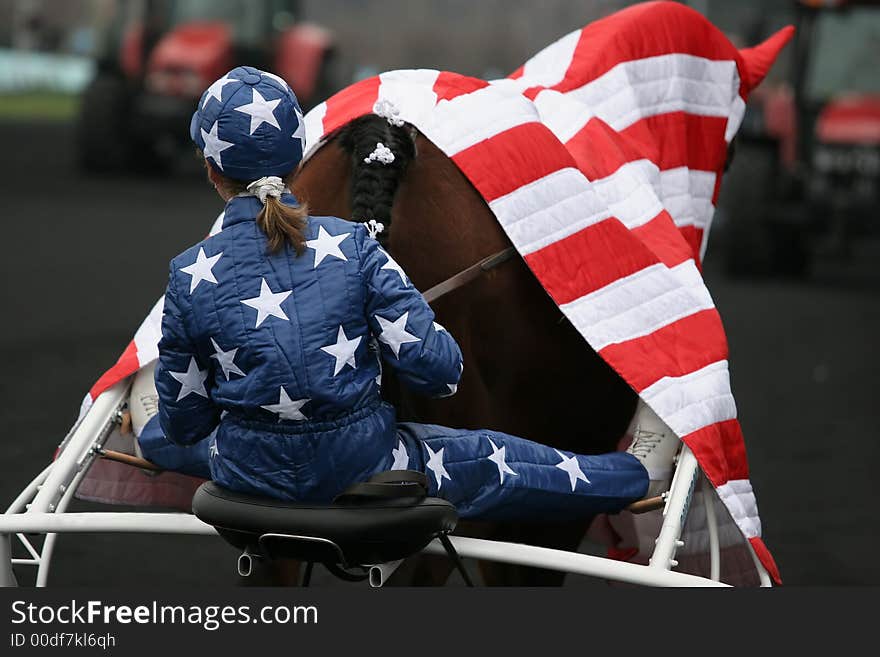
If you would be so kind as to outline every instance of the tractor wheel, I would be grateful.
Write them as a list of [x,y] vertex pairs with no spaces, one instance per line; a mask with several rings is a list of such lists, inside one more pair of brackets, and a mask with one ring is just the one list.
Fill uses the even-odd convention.
[[118,172],[125,171],[131,164],[132,143],[129,124],[131,97],[128,86],[121,76],[99,72],[83,93],[76,127],[77,153],[79,166],[86,171],[98,173]]

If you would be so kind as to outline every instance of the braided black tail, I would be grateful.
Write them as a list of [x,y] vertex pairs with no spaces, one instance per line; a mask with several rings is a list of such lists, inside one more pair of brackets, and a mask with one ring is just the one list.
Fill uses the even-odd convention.
[[[396,192],[408,164],[415,157],[415,146],[408,127],[391,125],[385,118],[370,114],[356,119],[342,129],[339,135],[339,144],[352,157],[351,194],[352,204],[351,221],[366,222],[373,219],[385,225],[385,232],[379,237],[387,239],[391,222],[391,212]],[[393,162],[387,163],[376,160],[368,162],[364,161],[377,149],[380,143],[390,150],[394,157]]]

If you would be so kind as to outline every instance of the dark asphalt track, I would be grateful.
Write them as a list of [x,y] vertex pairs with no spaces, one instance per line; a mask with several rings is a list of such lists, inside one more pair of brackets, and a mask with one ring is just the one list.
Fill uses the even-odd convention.
[[[76,415],[82,396],[101,372],[114,361],[166,283],[168,259],[202,236],[221,204],[198,174],[169,178],[84,178],[73,169],[72,131],[65,125],[0,124],[0,209],[3,251],[0,335],[0,442],[0,505],[5,506],[46,463]],[[880,436],[877,335],[880,331],[880,251],[876,244],[862,247],[851,265],[823,265],[810,283],[772,282],[732,283],[710,268],[706,277],[729,331],[733,380],[767,541],[788,584],[880,585],[880,564],[875,555],[879,511],[875,500]],[[195,537],[73,536],[60,540],[51,583],[153,586],[163,582],[186,586],[226,585],[234,582],[234,551],[215,539]]]

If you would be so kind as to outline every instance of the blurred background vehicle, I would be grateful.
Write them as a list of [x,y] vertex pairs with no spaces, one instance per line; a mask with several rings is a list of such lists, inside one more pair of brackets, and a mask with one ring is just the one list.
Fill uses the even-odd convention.
[[789,4],[790,21],[797,25],[796,39],[780,72],[785,74],[783,81],[760,88],[750,101],[743,127],[736,139],[735,165],[727,176],[720,211],[718,243],[722,246],[725,269],[732,275],[781,275],[805,277],[816,257],[847,259],[859,238],[880,236],[877,209],[880,197],[880,1],[802,0]]
[[77,127],[77,146],[79,163],[90,171],[119,171],[136,163],[142,168],[154,169],[171,159],[189,140],[187,124],[201,94],[208,85],[234,67],[246,64],[276,73],[290,84],[306,111],[342,84],[332,77],[333,41],[329,31],[301,20],[297,0],[134,0],[115,4],[113,14],[99,35],[96,55],[97,73],[82,95]]

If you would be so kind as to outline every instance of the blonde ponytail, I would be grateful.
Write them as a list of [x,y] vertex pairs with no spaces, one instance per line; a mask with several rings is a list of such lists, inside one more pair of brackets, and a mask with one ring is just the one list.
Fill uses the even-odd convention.
[[267,236],[269,253],[276,253],[281,250],[287,241],[299,256],[305,251],[305,236],[304,231],[307,225],[308,211],[306,205],[291,206],[284,204],[276,197],[268,196],[265,201],[265,205],[256,218],[257,224]]
[[[289,243],[299,257],[305,250],[305,230],[307,226],[308,208],[305,202],[295,206],[283,204],[278,197],[263,194],[264,206],[256,218],[257,224],[266,235],[268,240],[268,253],[273,254],[279,252],[285,243]],[[248,192],[249,183],[229,178],[217,172],[205,158],[201,150],[197,149],[197,154],[202,160],[207,171],[214,171],[218,181],[215,187],[222,187],[227,196],[234,196]],[[285,184],[294,177],[292,173],[286,176]]]

